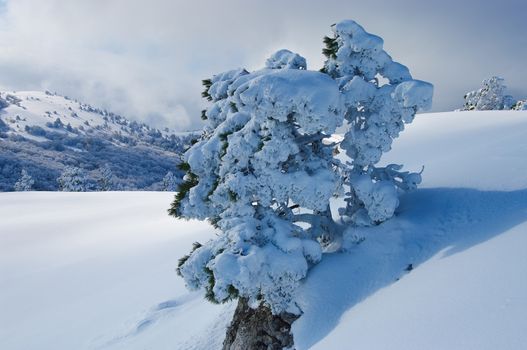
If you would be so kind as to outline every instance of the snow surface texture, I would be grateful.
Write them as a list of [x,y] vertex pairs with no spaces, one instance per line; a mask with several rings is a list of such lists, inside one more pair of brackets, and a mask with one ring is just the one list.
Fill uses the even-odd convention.
[[[145,189],[154,190],[162,190],[162,178],[169,171],[174,171],[178,181],[183,174],[175,169],[180,155],[195,135],[191,133],[183,133],[177,134],[168,129],[162,130],[155,129],[143,123],[128,120],[123,117],[68,98],[47,92],[25,91],[21,92],[0,92],[0,191],[12,191],[23,169],[34,181],[32,188],[36,190],[58,190],[57,179],[67,166],[75,166],[84,169],[88,178],[85,186],[87,190]],[[103,184],[107,188],[101,188],[97,182],[105,177],[100,173],[107,165],[112,172],[113,182]]]
[[167,193],[129,192],[80,193],[44,192],[0,193],[0,349],[11,350],[52,349],[56,350],[107,349],[196,349],[219,348],[233,311],[229,306],[218,307],[204,301],[202,294],[188,293],[182,280],[174,272],[177,260],[194,240],[210,238],[213,230],[208,224],[192,221],[179,221],[169,217],[165,212],[174,194]]
[[[527,112],[490,111],[420,114],[381,162],[389,164],[395,159],[404,161],[411,169],[425,166],[421,188],[403,198],[395,218],[377,227],[348,233],[349,252],[327,255],[300,287],[299,298],[304,314],[293,326],[297,349],[462,350],[522,350],[527,342],[527,282],[524,277],[527,264]],[[214,230],[202,222],[173,220],[164,214],[172,195],[165,193],[25,193],[0,193],[0,348],[12,350],[52,348],[58,350],[85,349],[220,349],[226,326],[232,315],[234,304],[211,305],[197,293],[188,293],[173,271],[178,259],[192,242],[212,237]]]

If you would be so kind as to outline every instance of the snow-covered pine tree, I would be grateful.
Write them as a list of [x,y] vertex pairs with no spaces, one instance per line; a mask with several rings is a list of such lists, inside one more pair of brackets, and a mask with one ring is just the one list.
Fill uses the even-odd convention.
[[169,171],[165,176],[163,179],[163,191],[168,191],[173,192],[177,191],[177,180],[173,173],[174,172]]
[[57,180],[59,184],[59,190],[67,192],[82,192],[86,191],[86,181],[87,183],[85,172],[81,169],[77,167],[71,166],[67,166],[64,170],[61,175]]
[[[328,59],[321,72],[309,71],[302,57],[287,50],[281,50],[268,59],[265,68],[254,72],[238,69],[219,74],[204,81],[205,90],[202,96],[212,102],[202,118],[207,121],[202,138],[186,152],[180,168],[187,172],[169,211],[174,216],[189,219],[208,219],[220,232],[216,238],[203,244],[196,243],[191,253],[179,260],[178,272],[191,289],[204,289],[210,301],[219,303],[240,297],[239,312],[249,312],[245,320],[276,315],[288,335],[291,316],[301,312],[295,302],[296,287],[307,274],[310,266],[320,261],[324,247],[328,243],[339,242],[344,228],[343,221],[335,222],[329,199],[343,192],[342,187],[347,187],[347,205],[339,214],[355,223],[373,224],[391,217],[398,203],[397,190],[413,189],[420,181],[420,175],[400,171],[401,166],[374,167],[382,154],[390,149],[392,140],[402,131],[405,122],[411,122],[418,109],[429,107],[433,90],[430,84],[412,79],[407,68],[393,61],[382,49],[382,39],[367,33],[354,21],[343,21],[334,26],[334,38],[325,40]],[[340,146],[350,158],[345,161],[334,158],[333,153],[338,144],[328,139],[345,120],[350,128]],[[243,324],[237,311],[225,348],[237,342],[240,348],[251,348],[251,339],[239,340],[235,324]],[[282,335],[272,339],[279,345],[267,343],[272,349],[290,346],[292,339]],[[247,305],[257,310],[252,315],[248,310]],[[260,327],[261,319],[251,326]]]
[[325,37],[324,42],[326,46],[323,51],[327,59],[322,70],[335,79],[342,94],[344,116],[348,129],[340,146],[349,158],[348,164],[339,166],[344,183],[349,190],[346,194],[346,208],[341,208],[340,213],[343,218],[361,225],[369,225],[382,222],[392,217],[398,205],[398,191],[405,191],[413,189],[422,181],[419,173],[401,172],[401,165],[391,164],[385,167],[375,167],[384,152],[390,151],[392,142],[404,128],[404,123],[411,123],[417,111],[430,108],[434,88],[431,84],[413,79],[407,67],[395,61],[384,51],[382,38],[366,32],[360,25],[353,21],[347,20],[333,25],[333,37]]
[[[289,308],[296,285],[306,275],[309,264],[317,262],[321,256],[321,249],[314,235],[294,224],[295,216],[291,206],[305,209],[312,212],[325,212],[338,183],[338,177],[333,168],[332,149],[324,145],[322,140],[333,133],[342,120],[339,91],[334,81],[323,73],[291,68],[286,64],[282,69],[268,68],[252,73],[242,69],[230,71],[213,77],[207,92],[214,104],[207,110],[207,124],[203,139],[190,148],[185,155],[186,163],[182,167],[188,171],[177,199],[172,205],[171,213],[177,216],[202,219],[209,218],[223,233],[221,238],[196,248],[187,261],[182,261],[179,270],[191,288],[205,288],[210,301],[222,302],[238,296],[247,297],[254,306],[263,301],[277,314]],[[293,63],[297,55],[289,52]],[[279,54],[285,62],[285,51]]]
[[110,191],[115,189],[115,179],[113,175],[113,173],[109,165],[110,164],[104,164],[99,170],[100,176],[98,180],[98,187],[99,191]]
[[482,82],[483,86],[477,90],[469,92],[464,96],[465,102],[463,110],[497,110],[510,109],[514,106],[516,102],[512,96],[505,94],[506,88],[503,77],[494,76],[488,79],[487,79]]
[[31,191],[34,184],[34,180],[33,179],[28,173],[25,169],[22,169],[20,179],[15,183],[14,188],[15,191]]
[[514,110],[527,110],[527,100],[520,100],[516,102],[512,108]]

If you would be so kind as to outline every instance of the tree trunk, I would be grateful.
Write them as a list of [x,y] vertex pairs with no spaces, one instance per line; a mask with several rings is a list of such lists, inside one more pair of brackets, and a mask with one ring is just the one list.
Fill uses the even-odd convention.
[[279,315],[273,315],[268,307],[261,306],[256,309],[250,308],[246,299],[240,298],[231,323],[227,330],[225,339],[223,345],[223,350],[281,350],[285,348],[292,348],[294,344],[292,334],[290,333],[291,325],[299,316],[288,313],[283,313]]

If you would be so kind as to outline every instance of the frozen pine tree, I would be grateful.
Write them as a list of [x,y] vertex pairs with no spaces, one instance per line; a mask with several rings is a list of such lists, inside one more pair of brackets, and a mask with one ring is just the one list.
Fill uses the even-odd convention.
[[168,191],[173,192],[177,191],[177,182],[176,178],[172,172],[170,170],[165,176],[163,179],[163,191]]
[[515,105],[511,108],[514,110],[527,110],[527,100],[520,100],[515,103]]
[[77,167],[71,166],[67,166],[64,170],[61,175],[57,180],[59,187],[60,191],[71,192],[83,192],[87,190],[86,185],[86,177],[85,172],[81,169]]
[[15,183],[14,188],[15,191],[31,191],[34,184],[34,182],[33,178],[29,175],[25,169],[23,169],[21,173],[21,176],[19,180]]
[[[253,306],[264,300],[277,314],[290,308],[296,285],[306,276],[309,265],[319,261],[322,252],[315,235],[294,224],[298,217],[294,214],[291,204],[315,213],[328,211],[329,199],[336,190],[338,175],[334,172],[331,148],[323,144],[322,140],[333,133],[342,120],[339,91],[334,81],[326,75],[318,72],[287,68],[283,69],[265,69],[252,73],[239,69],[214,76],[206,92],[213,102],[206,114],[208,122],[203,139],[185,153],[186,163],[181,164],[188,172],[171,209],[171,214],[188,218],[209,219],[224,233],[220,238],[197,248],[178,269],[191,288],[205,288],[210,301],[222,302],[237,296],[246,297]],[[302,214],[305,220],[319,220],[318,214]]]
[[469,92],[464,96],[465,102],[463,110],[497,110],[510,109],[514,106],[516,102],[512,96],[505,94],[506,88],[504,84],[504,79],[500,77],[494,76],[483,81],[483,86],[477,90]]
[[98,189],[101,191],[110,191],[115,189],[115,179],[113,175],[113,173],[109,165],[107,164],[106,164],[99,169]]
[[[302,312],[295,303],[296,288],[307,275],[310,267],[320,261],[324,249],[329,245],[338,246],[345,224],[375,224],[391,217],[398,203],[397,192],[414,188],[420,181],[420,175],[401,171],[401,166],[375,167],[382,153],[388,151],[393,140],[413,118],[417,111],[430,105],[433,90],[430,84],[412,79],[406,67],[393,61],[382,48],[382,39],[366,32],[354,21],[344,21],[334,26],[334,37],[325,40],[328,59],[321,73],[307,70],[304,58],[287,50],[281,50],[268,59],[264,68],[254,72],[238,69],[222,73],[203,81],[206,90],[201,95],[212,103],[203,114],[206,124],[201,139],[186,152],[181,168],[186,174],[169,211],[174,216],[189,219],[208,219],[221,233],[209,242],[195,244],[191,253],[180,260],[178,271],[191,289],[204,289],[210,302],[220,302],[241,298],[234,325],[245,324],[238,312],[250,315],[244,320],[254,319],[251,309],[266,319],[276,316],[288,332],[292,315]],[[231,328],[224,347],[252,348],[254,339],[239,340],[237,331]],[[339,211],[343,220],[334,220],[338,215],[329,200],[345,192],[347,205]],[[344,121],[349,130],[340,144],[330,137]],[[278,336],[281,340],[267,346],[272,349],[291,346],[291,338]],[[337,146],[345,150],[348,159],[341,160],[334,157]]]

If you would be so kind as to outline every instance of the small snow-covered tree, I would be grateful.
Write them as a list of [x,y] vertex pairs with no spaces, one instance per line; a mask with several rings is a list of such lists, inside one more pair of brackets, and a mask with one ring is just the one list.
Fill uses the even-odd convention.
[[512,96],[505,94],[506,88],[503,77],[494,76],[483,81],[483,86],[477,90],[469,92],[464,96],[465,102],[463,110],[497,110],[510,109],[514,106],[516,102]]
[[[368,33],[354,21],[343,21],[333,27],[334,37],[325,40],[328,59],[321,72],[307,70],[304,58],[287,50],[278,51],[267,60],[265,68],[254,72],[238,69],[222,73],[203,81],[206,90],[201,95],[213,103],[202,115],[207,122],[200,140],[184,154],[185,162],[179,165],[186,174],[169,211],[170,215],[190,219],[208,219],[221,232],[216,238],[203,244],[195,244],[191,253],[180,260],[178,271],[191,289],[205,289],[207,298],[214,302],[222,302],[240,297],[254,308],[269,308],[275,316],[285,312],[300,313],[295,301],[296,287],[307,274],[310,267],[320,261],[326,244],[339,242],[344,228],[343,221],[337,221],[330,199],[345,192],[346,206],[338,211],[344,220],[353,224],[374,224],[390,218],[398,204],[397,191],[413,189],[420,181],[420,174],[402,172],[399,165],[375,166],[382,154],[390,149],[392,141],[413,118],[417,110],[430,106],[433,86],[421,81],[413,80],[407,68],[396,62],[382,49],[382,39]],[[330,137],[345,121],[349,129],[342,142],[331,142]],[[340,146],[347,153],[347,161],[334,157],[335,149]]]
[[15,183],[14,188],[15,191],[31,191],[34,184],[34,182],[33,178],[29,175],[25,169],[23,169],[21,173],[21,176],[19,180]]
[[111,169],[109,165],[108,164],[104,164],[99,170],[100,176],[98,180],[98,189],[101,191],[110,191],[114,189],[115,187],[115,178]]
[[221,237],[195,249],[188,259],[181,261],[179,271],[191,288],[206,288],[208,300],[219,302],[241,295],[255,305],[264,300],[277,314],[289,308],[296,285],[307,275],[308,266],[321,258],[321,249],[314,236],[294,223],[293,205],[315,212],[326,212],[329,199],[336,190],[337,176],[333,169],[331,148],[324,146],[322,140],[333,133],[342,120],[339,91],[334,81],[326,75],[318,72],[287,68],[279,69],[268,68],[251,74],[242,68],[214,76],[206,92],[212,98],[213,104],[206,112],[208,123],[204,137],[185,153],[186,162],[181,167],[188,172],[171,209],[173,215],[189,218],[210,219],[223,233]]
[[67,166],[64,170],[61,175],[57,180],[59,187],[60,191],[71,192],[82,192],[86,191],[86,181],[87,183],[85,172],[81,169],[77,167],[71,166]]
[[514,110],[527,110],[527,100],[520,100],[516,102],[512,108]]
[[165,176],[163,179],[163,191],[168,191],[173,192],[177,191],[177,182],[176,178],[173,173],[174,172],[169,171]]

